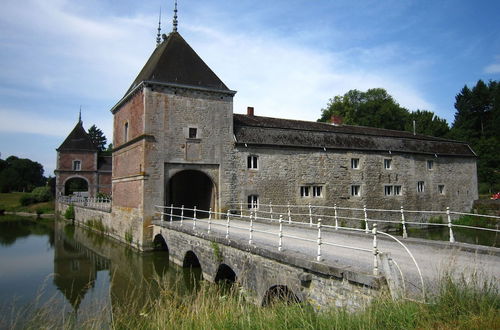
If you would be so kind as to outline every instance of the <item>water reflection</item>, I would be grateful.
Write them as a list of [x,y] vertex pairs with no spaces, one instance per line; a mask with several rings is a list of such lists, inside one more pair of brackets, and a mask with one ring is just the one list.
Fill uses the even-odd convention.
[[[166,283],[180,294],[185,294],[197,289],[202,276],[200,267],[183,269],[168,262],[168,251],[158,251],[140,254],[123,245],[104,236],[62,221],[42,221],[38,222],[33,219],[24,219],[17,217],[7,222],[4,217],[0,224],[0,261],[2,268],[9,267],[9,276],[0,269],[0,287],[2,302],[8,304],[21,294],[26,298],[20,301],[24,304],[35,299],[38,290],[47,278],[51,279],[46,284],[47,297],[58,292],[59,300],[55,303],[62,306],[59,310],[71,310],[77,320],[83,315],[91,315],[107,304],[112,309],[127,305],[133,297],[134,303],[139,304],[158,295],[159,282]],[[39,258],[39,263],[50,267],[35,268],[36,276],[23,276],[31,261]],[[53,253],[53,267],[50,258],[46,252]],[[46,243],[40,243],[35,237],[42,237]],[[20,252],[29,250],[29,258]],[[24,292],[16,287],[27,288]],[[4,314],[0,305],[0,313]]]

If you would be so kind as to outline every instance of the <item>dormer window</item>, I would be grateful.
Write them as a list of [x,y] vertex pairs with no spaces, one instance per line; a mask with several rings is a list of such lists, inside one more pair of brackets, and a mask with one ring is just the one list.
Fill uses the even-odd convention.
[[127,122],[125,122],[124,127],[124,142],[127,142],[128,140],[129,127],[129,123]]
[[79,160],[74,160],[73,163],[73,170],[76,171],[80,171],[81,169],[81,161]]

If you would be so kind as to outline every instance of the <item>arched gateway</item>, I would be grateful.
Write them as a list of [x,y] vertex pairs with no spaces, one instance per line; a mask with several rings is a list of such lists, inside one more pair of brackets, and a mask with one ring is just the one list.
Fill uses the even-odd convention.
[[[206,211],[210,209],[215,210],[216,200],[216,191],[215,186],[210,177],[201,171],[193,170],[184,170],[177,173],[171,177],[167,185],[167,205],[174,205],[174,207],[181,207],[183,204],[185,209],[194,209],[195,206],[198,210],[204,210]],[[204,212],[198,212],[196,217],[208,217],[208,213]],[[192,211],[186,210],[183,214],[189,218],[193,215]],[[180,214],[180,210],[174,211],[175,214]]]

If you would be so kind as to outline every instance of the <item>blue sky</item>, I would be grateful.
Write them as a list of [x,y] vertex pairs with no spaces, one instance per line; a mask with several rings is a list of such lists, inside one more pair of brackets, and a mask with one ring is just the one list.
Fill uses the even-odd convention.
[[[403,106],[411,110],[424,109],[431,110],[451,124],[454,116],[454,97],[465,84],[472,86],[479,79],[500,81],[500,2],[492,0],[462,1],[280,0],[268,1],[232,0],[196,1],[179,0],[179,32],[225,83],[230,88],[237,91],[234,102],[234,113],[244,113],[247,106],[254,106],[256,115],[308,120],[316,120],[329,98],[352,89],[385,88]],[[163,32],[171,31],[172,1],[88,0],[3,0],[0,15],[0,150],[2,160],[12,154],[30,158],[43,164],[47,175],[54,171],[56,156],[55,151],[76,123],[80,105],[85,128],[95,124],[103,130],[110,141],[112,137],[112,117],[109,110],[123,95],[154,49],[159,7],[163,8]]]

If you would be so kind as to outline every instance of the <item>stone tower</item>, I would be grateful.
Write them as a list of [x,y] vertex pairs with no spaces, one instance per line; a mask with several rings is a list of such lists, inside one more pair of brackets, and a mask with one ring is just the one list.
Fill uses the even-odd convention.
[[233,97],[235,92],[230,90],[204,62],[188,44],[177,31],[173,31],[156,48],[124,96],[112,109],[114,120],[113,178],[112,182],[113,200],[113,220],[118,223],[113,226],[121,230],[118,234],[141,249],[147,249],[151,241],[150,224],[156,213],[155,206],[174,205],[189,208],[220,210],[226,206],[230,199],[229,186],[230,173],[233,145]]

